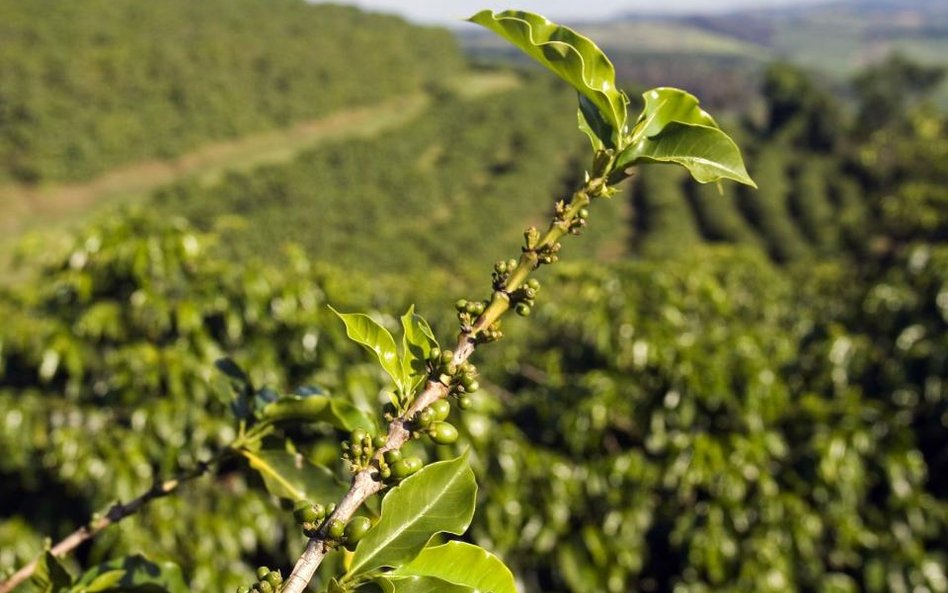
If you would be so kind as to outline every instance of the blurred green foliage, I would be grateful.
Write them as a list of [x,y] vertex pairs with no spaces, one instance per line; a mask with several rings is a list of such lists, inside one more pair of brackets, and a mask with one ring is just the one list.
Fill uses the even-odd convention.
[[[428,456],[446,458],[470,442],[481,494],[471,537],[513,566],[528,592],[947,592],[948,441],[948,209],[948,145],[945,116],[918,101],[865,135],[855,133],[841,114],[828,129],[822,107],[828,99],[795,73],[777,71],[771,91],[777,115],[746,131],[759,192],[696,186],[660,167],[643,174],[624,195],[594,207],[588,235],[565,243],[563,252],[584,255],[547,273],[533,319],[505,321],[507,339],[485,350],[475,408],[454,421],[467,433],[456,446],[435,448]],[[157,194],[147,209],[93,224],[73,237],[69,250],[25,256],[30,278],[0,294],[0,570],[17,567],[41,552],[43,536],[61,537],[111,501],[134,497],[157,479],[204,458],[233,437],[229,386],[212,363],[227,354],[248,370],[254,383],[282,391],[311,382],[364,409],[377,409],[385,379],[324,306],[399,313],[416,301],[444,343],[453,329],[449,303],[477,282],[486,297],[489,262],[516,254],[520,231],[579,179],[584,167],[570,97],[528,76],[521,88],[471,102],[442,88],[426,117],[381,138],[348,142],[306,153],[293,163],[230,176],[208,186],[181,183]],[[193,590],[227,589],[250,581],[256,564],[288,568],[303,543],[291,520],[235,461],[100,535],[70,560],[73,568],[134,551],[179,562]],[[301,452],[316,463],[338,462],[332,428],[317,424],[300,436]],[[305,248],[279,254],[273,246],[297,241]]]
[[203,142],[282,126],[348,107],[375,103],[384,98],[417,91],[456,72],[463,63],[449,31],[413,26],[394,16],[367,15],[354,8],[332,5],[311,5],[301,0],[222,0],[142,2],[131,0],[39,0],[35,2],[0,1],[0,144],[0,180],[36,181],[85,179],[117,165],[138,159],[175,157]]
[[[445,270],[468,287],[482,281],[496,257],[519,249],[523,228],[544,222],[552,198],[573,190],[587,166],[584,143],[574,127],[575,98],[556,84],[527,77],[518,89],[490,95],[488,100],[444,92],[422,118],[381,137],[332,145],[306,152],[288,165],[262,167],[248,173],[233,173],[221,181],[205,185],[195,182],[180,183],[158,191],[151,202],[158,211],[183,215],[205,229],[219,229],[226,252],[238,258],[254,255],[265,257],[284,241],[296,242],[312,253],[331,253],[334,264],[366,273],[384,272],[407,275],[434,268]],[[605,203],[588,237],[574,243],[567,257],[616,257],[622,253],[628,231],[620,199]],[[493,245],[493,249],[472,249],[472,245]]]

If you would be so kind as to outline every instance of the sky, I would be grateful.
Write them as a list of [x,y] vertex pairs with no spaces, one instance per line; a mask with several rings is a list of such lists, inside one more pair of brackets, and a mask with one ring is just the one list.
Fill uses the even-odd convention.
[[368,9],[399,14],[416,22],[454,25],[482,9],[503,10],[513,8],[540,13],[553,20],[580,20],[601,18],[625,12],[638,11],[687,12],[719,12],[727,9],[752,7],[756,8],[818,3],[825,0],[525,0],[510,0],[498,2],[494,0],[332,0],[338,4],[356,5]]

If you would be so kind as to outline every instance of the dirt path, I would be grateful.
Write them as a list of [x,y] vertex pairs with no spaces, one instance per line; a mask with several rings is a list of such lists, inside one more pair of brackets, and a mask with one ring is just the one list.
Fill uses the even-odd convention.
[[[249,169],[263,164],[289,161],[302,150],[344,138],[368,137],[402,125],[421,115],[432,100],[427,94],[416,93],[374,105],[341,111],[319,119],[299,123],[289,128],[256,134],[229,141],[208,144],[176,159],[143,161],[119,167],[89,181],[65,184],[47,184],[37,187],[18,185],[0,186],[0,252],[4,243],[27,231],[75,221],[103,206],[145,199],[157,188],[181,179],[197,178],[203,181],[212,181],[227,171]],[[473,98],[509,89],[517,85],[519,81],[512,73],[466,73],[448,83],[462,97]]]
[[421,114],[427,106],[428,97],[419,94],[403,97],[377,105],[344,111],[320,119],[303,122],[286,129],[247,136],[231,141],[209,144],[174,160],[149,160],[119,167],[87,182],[44,185],[37,188],[15,185],[0,187],[0,234],[8,237],[34,227],[63,221],[85,213],[95,206],[145,197],[157,188],[183,178],[196,177],[210,180],[228,170],[245,169],[268,163],[286,162],[301,150],[345,137],[366,137],[405,123]]
[[[34,239],[26,250],[40,249],[55,252],[64,246],[69,234],[61,231],[110,206],[145,201],[158,188],[182,179],[194,179],[209,182],[229,171],[250,169],[263,164],[287,162],[303,150],[347,138],[369,137],[405,125],[425,112],[433,99],[427,94],[417,93],[374,105],[341,111],[323,118],[299,123],[288,128],[247,136],[230,141],[208,144],[176,159],[138,162],[117,168],[89,181],[66,184],[47,184],[37,187],[18,185],[0,185],[0,285],[14,285],[29,276],[31,268],[17,265],[14,248],[26,233],[33,232]],[[465,99],[475,99],[519,86],[519,78],[510,72],[463,73],[447,83],[453,92]]]

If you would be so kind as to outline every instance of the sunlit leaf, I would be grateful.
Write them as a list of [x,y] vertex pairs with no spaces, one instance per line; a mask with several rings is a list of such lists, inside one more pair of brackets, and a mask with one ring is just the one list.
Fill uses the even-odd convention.
[[346,487],[337,482],[332,472],[327,468],[309,463],[301,455],[293,454],[283,450],[270,449],[254,452],[241,449],[241,453],[248,461],[250,466],[259,473],[268,491],[277,497],[293,501],[304,499],[313,501],[328,500],[335,500],[345,493]]
[[410,385],[410,390],[414,391],[427,377],[426,362],[432,348],[437,347],[438,343],[428,323],[419,315],[414,312],[413,304],[401,319],[403,329],[402,344],[403,349],[402,358],[403,372],[406,384]]
[[659,134],[650,138],[645,138],[623,151],[617,159],[615,173],[610,180],[613,184],[628,175],[628,168],[643,162],[672,163],[685,167],[698,182],[705,183],[714,182],[724,179],[730,179],[753,187],[757,186],[748,175],[739,149],[730,137],[718,128],[675,122],[666,125]]
[[410,561],[420,552],[433,535],[442,532],[461,534],[467,529],[473,516],[476,494],[475,480],[466,454],[453,460],[430,464],[389,492],[383,500],[380,520],[366,533],[356,548],[349,569],[350,576],[387,566],[394,567]]
[[480,547],[463,542],[454,541],[443,545],[423,549],[421,553],[409,563],[398,567],[386,576],[394,580],[407,577],[434,577],[456,585],[461,585],[480,591],[489,591],[493,593],[517,593],[514,576],[501,560]]
[[401,390],[405,393],[405,387],[402,370],[397,351],[396,343],[390,333],[367,315],[358,313],[352,314],[341,313],[330,307],[330,308],[345,324],[348,337],[363,346],[376,355],[382,367]]
[[[496,14],[489,10],[484,10],[470,17],[470,21],[483,26],[503,37],[570,84],[593,104],[613,130],[622,131],[626,123],[627,111],[627,97],[616,87],[614,67],[604,53],[589,39],[566,27],[558,25],[539,15],[527,12],[508,10]],[[590,129],[596,131],[596,126],[587,120]]]
[[680,89],[669,87],[658,87],[645,92],[643,96],[645,106],[630,134],[633,140],[655,136],[663,130],[669,123],[676,122],[701,125],[718,128],[717,123],[709,114],[699,107],[699,102],[696,97]]
[[409,577],[392,577],[387,575],[375,578],[374,582],[380,586],[384,593],[476,593],[476,590],[470,587],[459,585],[434,577],[415,576]]

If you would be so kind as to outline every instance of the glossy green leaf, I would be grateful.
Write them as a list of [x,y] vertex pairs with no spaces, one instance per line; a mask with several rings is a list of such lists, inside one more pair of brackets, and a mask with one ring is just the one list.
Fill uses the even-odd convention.
[[349,569],[350,576],[387,566],[394,567],[408,562],[420,552],[433,535],[442,532],[462,534],[469,525],[475,508],[476,486],[474,475],[465,454],[453,460],[430,464],[390,491],[383,500],[380,520],[366,533],[356,548]]
[[70,586],[72,582],[72,577],[53,554],[47,551],[39,561],[34,572],[30,577],[30,581],[37,591],[41,593],[56,593],[64,590]]
[[427,377],[426,362],[432,348],[439,346],[429,325],[425,319],[414,312],[413,304],[401,318],[401,323],[403,328],[402,345],[403,349],[402,358],[403,373],[405,378],[406,384],[410,385],[410,391],[414,391]]
[[405,386],[402,369],[394,339],[387,330],[365,314],[349,314],[341,313],[330,307],[330,308],[345,324],[348,337],[363,346],[376,355],[382,367],[400,389],[405,393]]
[[87,585],[78,586],[74,588],[74,591],[84,593],[96,593],[111,590],[119,586],[127,571],[120,569],[109,570],[98,575]]
[[453,541],[443,545],[425,548],[419,555],[410,562],[397,568],[387,576],[393,579],[403,577],[434,577],[457,585],[461,585],[480,591],[489,591],[493,593],[517,593],[514,576],[501,560],[480,547],[464,542]]
[[494,14],[491,10],[484,10],[470,17],[469,21],[483,26],[503,37],[571,85],[594,105],[614,130],[622,131],[626,123],[627,111],[627,97],[616,87],[614,67],[604,53],[589,39],[566,27],[558,25],[539,15],[527,12],[510,10]]
[[250,466],[259,473],[268,491],[277,497],[293,501],[304,499],[315,501],[336,500],[346,491],[346,487],[337,482],[332,472],[327,468],[309,463],[302,456],[282,450],[269,449],[255,452],[240,450],[241,454],[248,460]]
[[407,577],[392,577],[390,574],[373,579],[382,589],[384,593],[476,593],[476,590],[470,587],[459,585],[434,577],[415,576]]
[[307,396],[295,395],[281,397],[263,407],[259,414],[259,420],[266,422],[280,422],[287,421],[312,422],[325,419],[325,410],[330,404],[330,397],[323,395],[311,395]]
[[82,574],[73,589],[77,593],[188,593],[190,589],[183,579],[180,568],[176,564],[169,562],[154,562],[141,555],[133,555],[111,560],[95,567]]
[[730,179],[753,187],[757,187],[746,171],[739,148],[724,132],[717,128],[700,125],[671,122],[666,125],[660,133],[653,137],[643,139],[622,152],[617,159],[615,171],[609,182],[615,183],[628,175],[628,168],[642,162],[669,163],[679,164],[687,169],[696,180],[702,183],[715,182],[724,179]]
[[332,399],[329,406],[323,410],[319,419],[326,422],[343,431],[350,432],[356,428],[360,428],[373,433],[377,428],[375,421],[364,411],[352,404],[344,400],[338,399]]
[[680,89],[669,87],[658,87],[643,93],[644,108],[631,132],[631,138],[633,143],[643,138],[653,137],[662,131],[669,123],[676,122],[706,126],[715,128],[719,127],[713,118],[699,106],[699,102],[696,97]]

